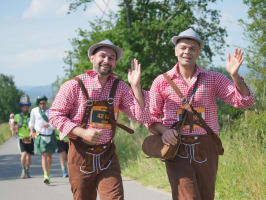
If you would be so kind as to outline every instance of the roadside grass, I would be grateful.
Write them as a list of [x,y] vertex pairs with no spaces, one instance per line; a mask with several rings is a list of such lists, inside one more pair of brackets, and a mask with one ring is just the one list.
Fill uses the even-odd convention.
[[9,124],[7,123],[1,123],[0,126],[0,145],[10,138],[12,136],[11,132],[9,128]]
[[[266,199],[265,162],[265,143],[264,139],[258,140],[266,129],[260,125],[262,127],[255,126],[250,128],[249,124],[254,122],[245,122],[242,120],[234,123],[235,125],[231,131],[222,130],[220,133],[224,148],[225,148],[225,154],[219,158],[219,168],[217,176],[215,199],[218,200],[225,200],[229,199],[238,200],[259,200]],[[141,149],[142,142],[144,138],[148,133],[147,129],[141,125],[135,130],[135,134],[131,135],[119,129],[117,129],[115,140],[118,155],[120,160],[122,171],[122,175],[137,180],[144,185],[155,187],[170,192],[170,187],[166,173],[164,162],[162,162],[158,159],[146,158]],[[261,128],[262,133],[256,132],[257,128]]]

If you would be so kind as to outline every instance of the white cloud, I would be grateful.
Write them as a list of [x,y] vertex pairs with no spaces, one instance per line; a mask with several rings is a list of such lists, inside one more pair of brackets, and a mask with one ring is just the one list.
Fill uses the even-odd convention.
[[0,65],[5,66],[11,68],[23,67],[27,68],[27,66],[44,64],[50,62],[57,62],[61,60],[65,55],[64,50],[65,52],[65,47],[49,47],[45,48],[27,49],[22,51],[7,55],[1,55],[0,57],[0,61],[1,59]]
[[56,16],[58,17],[65,16],[67,13],[68,8],[68,4],[66,4],[64,0],[55,0],[57,1],[51,0],[31,0],[30,6],[23,14],[23,18],[30,19],[28,18],[33,18],[52,17]]
[[96,16],[100,17],[102,16],[106,17],[110,12],[117,12],[119,10],[118,3],[119,3],[118,0],[95,0],[87,9],[85,13],[86,16],[90,18],[92,18]]

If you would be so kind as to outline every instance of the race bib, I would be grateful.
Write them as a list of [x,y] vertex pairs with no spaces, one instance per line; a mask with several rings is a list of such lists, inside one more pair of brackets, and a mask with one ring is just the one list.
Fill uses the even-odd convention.
[[22,140],[23,143],[26,144],[31,144],[31,138],[29,137],[23,137]]
[[[194,108],[201,116],[205,121],[205,108],[200,108],[200,107],[198,108]],[[182,117],[183,109],[178,109],[177,112],[178,117],[178,121],[181,121],[182,119]],[[189,130],[190,126],[189,125],[185,125],[183,128],[183,130]],[[193,126],[193,130],[194,130],[201,127],[199,127],[199,126],[194,124]]]
[[[112,129],[111,122],[110,123],[110,118],[108,110],[109,109],[105,106],[93,106],[91,110],[90,117],[90,127],[97,128],[108,129]],[[118,117],[118,108],[114,108],[115,121]]]

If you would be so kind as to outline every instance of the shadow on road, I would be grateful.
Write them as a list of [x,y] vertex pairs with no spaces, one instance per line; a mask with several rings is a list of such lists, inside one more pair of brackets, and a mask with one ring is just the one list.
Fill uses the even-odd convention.
[[[8,154],[4,155],[0,155],[0,181],[3,180],[9,180],[18,179],[20,178],[21,170],[20,158],[20,154]],[[31,173],[32,178],[34,178],[34,176],[43,176],[43,173],[41,165],[41,156],[37,155],[33,155],[35,156],[32,156],[32,162],[30,170],[30,175]],[[54,155],[53,153],[52,163],[52,167],[50,171],[51,178],[52,177],[61,177],[61,169],[59,161],[59,157],[57,153],[55,153]]]

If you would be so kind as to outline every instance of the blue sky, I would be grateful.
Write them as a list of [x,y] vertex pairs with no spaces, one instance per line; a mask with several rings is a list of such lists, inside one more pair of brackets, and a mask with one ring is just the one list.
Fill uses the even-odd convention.
[[[55,81],[57,76],[64,76],[63,59],[65,55],[65,51],[70,50],[71,46],[69,40],[77,35],[76,30],[80,28],[88,29],[88,21],[93,19],[96,16],[102,16],[102,11],[98,8],[105,9],[105,4],[106,0],[96,0],[96,3],[93,3],[85,13],[81,10],[70,15],[66,14],[68,7],[69,0],[2,0],[0,7],[0,73],[13,76],[15,82],[17,86],[30,86],[48,85]],[[234,45],[243,47],[247,47],[248,43],[243,38],[243,30],[239,25],[237,20],[241,18],[246,20],[247,16],[247,8],[242,2],[242,0],[227,0],[219,1],[212,6],[222,12],[221,25],[227,29],[228,35],[226,41],[229,46],[226,51],[233,54]],[[118,10],[117,5],[120,0],[110,0],[108,7],[104,12],[114,11]],[[213,62],[214,66],[226,64],[216,57]]]

